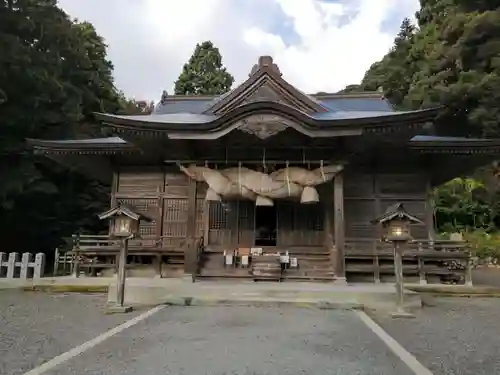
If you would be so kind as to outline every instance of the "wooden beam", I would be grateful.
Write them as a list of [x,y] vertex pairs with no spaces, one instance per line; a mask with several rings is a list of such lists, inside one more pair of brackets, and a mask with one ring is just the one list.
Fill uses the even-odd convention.
[[431,240],[435,239],[436,236],[434,224],[434,207],[432,197],[432,190],[430,176],[431,175],[427,174],[427,186],[426,190],[425,213],[425,217],[424,221],[426,225],[428,233],[428,238]]
[[345,280],[345,232],[344,211],[343,172],[336,174],[334,181],[334,229],[336,253],[336,277],[341,280]]
[[109,159],[107,156],[93,155],[77,155],[61,154],[59,155],[53,154],[46,155],[53,160],[65,166],[89,177],[94,178],[106,184],[111,184],[112,182],[114,168],[111,164]]
[[203,217],[203,233],[205,247],[209,242],[209,238],[210,212],[210,202],[205,200],[204,199],[203,206],[204,204]]
[[330,255],[330,259],[334,270],[336,269],[337,258],[337,254],[335,248],[334,240],[333,235],[333,213],[334,209],[332,199],[332,184],[325,184],[328,190],[329,195],[324,197],[323,201],[324,219],[324,245],[328,251]]
[[112,180],[111,193],[111,197],[110,206],[111,208],[115,206],[116,206],[117,202],[116,197],[117,192],[118,194],[119,180],[119,171],[115,170],[113,173]]
[[184,266],[186,274],[191,274],[196,271],[196,252],[197,250],[194,245],[196,233],[196,191],[197,183],[194,179],[189,179],[188,196],[188,209],[186,237],[188,246],[185,248],[184,259]]

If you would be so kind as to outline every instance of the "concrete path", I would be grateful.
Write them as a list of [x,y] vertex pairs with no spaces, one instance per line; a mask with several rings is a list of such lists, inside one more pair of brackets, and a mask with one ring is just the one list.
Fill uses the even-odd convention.
[[224,374],[257,375],[293,374],[344,375],[432,375],[423,365],[397,344],[384,342],[354,311],[328,311],[286,308],[216,307],[188,308],[176,307],[160,307],[153,314],[123,330],[119,329],[115,334],[105,340],[62,355],[53,368],[45,367],[46,372],[32,371],[25,375],[80,375],[89,374],[112,375],[154,375],[158,374],[187,375],[220,375]]
[[[338,285],[334,283],[275,282],[229,281],[199,281],[193,284],[190,279],[172,279],[128,278],[126,283],[125,296],[125,302],[130,305],[143,306],[153,306],[162,304],[183,305],[284,305],[288,304],[304,307],[335,308],[346,309],[367,307],[373,309],[393,309],[395,301],[395,287],[390,284],[372,284]],[[108,287],[108,302],[116,302],[116,278],[85,278],[59,277],[57,278],[46,278],[22,284],[26,286],[30,285],[68,287],[69,292],[73,286],[92,288],[102,286]],[[417,308],[421,306],[421,300],[419,294],[408,290],[406,297],[408,307]],[[0,290],[3,284],[0,280]]]
[[500,268],[479,267],[472,270],[472,278],[474,285],[479,285],[496,287],[500,287]]
[[326,310],[285,307],[244,307],[236,306],[196,307],[163,306],[121,315],[103,315],[104,295],[25,293],[14,290],[0,291],[0,375],[122,374],[129,375],[142,374],[325,374],[472,375],[490,375],[500,373],[500,358],[497,354],[500,340],[496,327],[500,318],[500,298],[450,298],[436,299],[435,306],[416,311],[416,319],[395,320],[378,313],[370,317],[360,310]]

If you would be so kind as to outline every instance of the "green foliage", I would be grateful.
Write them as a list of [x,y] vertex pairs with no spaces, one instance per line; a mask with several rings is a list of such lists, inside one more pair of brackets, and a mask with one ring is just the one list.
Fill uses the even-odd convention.
[[[420,0],[421,9],[417,12],[418,28],[405,18],[391,50],[379,61],[374,63],[366,73],[360,84],[348,86],[344,92],[382,90],[386,98],[398,109],[416,109],[439,105],[443,105],[436,123],[437,134],[464,136],[489,136],[500,137],[500,32],[500,3],[496,0]],[[494,233],[500,229],[500,199],[498,185],[498,165],[476,172],[474,178],[453,180],[436,189],[433,194],[437,226],[440,231],[449,232],[459,231],[468,233],[485,254],[500,244]]]
[[490,231],[495,229],[500,219],[496,202],[495,196],[490,195],[481,181],[468,178],[467,179],[455,178],[455,179],[435,189],[432,196],[434,203],[436,220],[439,231],[450,232],[457,231],[467,231],[474,230],[479,228]]
[[500,259],[500,236],[499,232],[491,234],[484,230],[477,230],[464,233],[464,238],[468,243],[470,247],[471,251],[473,255],[478,257],[481,259],[485,259],[490,257]]
[[134,115],[147,115],[152,113],[155,106],[154,102],[150,102],[132,99],[127,99],[124,94],[120,91],[119,96],[120,108],[118,112],[119,114]]
[[421,8],[417,14],[419,28],[414,27],[409,20],[404,20],[391,50],[381,61],[374,63],[368,71],[359,87],[360,91],[375,90],[382,86],[385,95],[397,108],[414,109],[437,105],[444,105],[437,124],[439,133],[445,126],[448,136],[452,131],[457,135],[500,136],[500,108],[497,104],[500,100],[500,10],[498,1],[488,0],[467,1],[463,0],[421,0]]
[[222,63],[222,57],[218,48],[213,45],[211,41],[206,41],[200,44],[197,44],[193,54],[187,63],[183,67],[182,71],[178,79],[175,83],[175,95],[221,95],[229,91],[234,81],[234,77],[228,72]]
[[90,23],[73,21],[58,7],[56,0],[0,0],[0,168],[2,175],[0,182],[0,234],[3,243],[18,251],[39,251],[52,249],[61,238],[81,228],[96,228],[99,224],[94,215],[109,204],[107,187],[67,169],[45,157],[35,157],[26,144],[25,138],[58,139],[101,135],[100,129],[92,120],[92,112],[116,112],[123,104],[113,84],[111,63],[106,57],[106,45]]

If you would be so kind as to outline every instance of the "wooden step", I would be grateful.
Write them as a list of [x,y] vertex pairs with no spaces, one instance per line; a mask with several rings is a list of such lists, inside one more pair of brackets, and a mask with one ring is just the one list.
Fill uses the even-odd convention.
[[250,278],[254,277],[251,274],[250,269],[234,269],[231,271],[226,270],[228,269],[224,269],[212,270],[202,269],[198,277],[223,278]]

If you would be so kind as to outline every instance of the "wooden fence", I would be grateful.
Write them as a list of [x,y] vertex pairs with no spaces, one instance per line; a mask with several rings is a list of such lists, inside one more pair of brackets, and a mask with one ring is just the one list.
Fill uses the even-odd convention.
[[45,262],[45,254],[39,253],[34,256],[30,253],[9,253],[10,254],[0,252],[0,277],[11,279],[17,278],[21,279],[36,278],[40,278],[44,276]]

